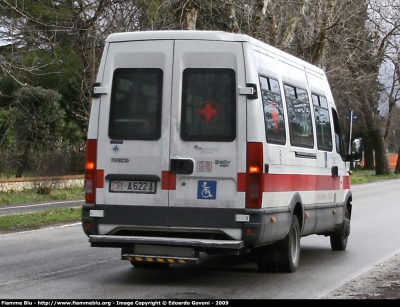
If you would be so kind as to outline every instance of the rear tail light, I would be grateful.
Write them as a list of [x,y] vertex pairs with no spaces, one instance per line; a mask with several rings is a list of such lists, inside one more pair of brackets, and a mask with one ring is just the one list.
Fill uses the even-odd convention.
[[246,208],[261,208],[262,204],[263,180],[263,143],[253,143],[249,142],[247,145],[247,156],[246,187]]
[[97,139],[89,139],[87,142],[85,172],[85,199],[86,203],[96,203],[96,171],[97,149]]

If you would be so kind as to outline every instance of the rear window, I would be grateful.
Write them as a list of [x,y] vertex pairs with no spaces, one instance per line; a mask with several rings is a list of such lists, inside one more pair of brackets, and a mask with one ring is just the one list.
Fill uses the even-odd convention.
[[163,73],[161,69],[153,68],[121,69],[114,70],[111,99],[109,123],[109,136],[111,139],[126,140],[156,140],[160,138],[161,134],[161,117],[162,95],[162,87]]
[[209,141],[226,142],[233,141],[236,137],[236,85],[235,72],[231,69],[189,68],[184,70],[183,75],[182,102],[181,125],[181,138],[186,141]]

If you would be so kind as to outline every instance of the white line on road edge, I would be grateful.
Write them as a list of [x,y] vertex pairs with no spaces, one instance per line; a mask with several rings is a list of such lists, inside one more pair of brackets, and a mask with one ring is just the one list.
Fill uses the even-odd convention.
[[75,223],[69,224],[65,224],[58,226],[45,227],[41,228],[24,231],[8,233],[4,234],[0,234],[0,237],[11,235],[23,234],[32,232],[36,231],[45,230],[50,230],[60,228],[64,228],[81,225],[81,222],[77,222]]
[[1,210],[13,209],[20,208],[32,207],[41,206],[55,204],[67,203],[83,201],[82,202],[84,201],[80,199],[77,200],[65,201],[56,202],[42,203],[41,203],[29,205],[18,206],[10,207],[7,206],[3,208],[2,206],[0,209]]

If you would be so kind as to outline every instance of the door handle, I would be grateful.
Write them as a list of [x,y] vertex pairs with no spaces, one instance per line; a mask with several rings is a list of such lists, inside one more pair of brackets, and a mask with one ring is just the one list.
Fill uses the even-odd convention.
[[188,159],[171,159],[170,162],[170,172],[176,174],[189,174],[193,173],[194,164],[192,160]]
[[332,166],[331,171],[331,173],[333,178],[337,178],[338,176],[338,166]]

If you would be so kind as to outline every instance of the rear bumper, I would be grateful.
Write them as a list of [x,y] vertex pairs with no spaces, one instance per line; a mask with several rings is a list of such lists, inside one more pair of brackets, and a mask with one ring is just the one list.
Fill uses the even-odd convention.
[[177,238],[159,237],[151,237],[129,236],[101,235],[92,235],[88,237],[92,247],[129,247],[135,244],[162,245],[183,247],[206,248],[231,249],[236,250],[240,250],[245,246],[243,241],[239,240],[222,240],[200,239]]
[[92,247],[122,247],[121,259],[133,262],[161,263],[176,264],[180,264],[197,263],[201,262],[199,254],[202,251],[215,251],[238,255],[245,245],[243,241],[239,240],[221,240],[199,239],[176,238],[156,237],[123,236],[97,235],[90,235],[89,240]]
[[254,209],[211,208],[161,207],[130,206],[122,205],[84,205],[82,212],[82,226],[84,231],[93,247],[100,247],[129,248],[137,244],[191,247],[199,249],[210,249],[222,251],[238,251],[244,248],[250,248],[280,240],[284,238],[288,231],[288,218],[290,218],[290,212],[288,208]]

